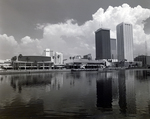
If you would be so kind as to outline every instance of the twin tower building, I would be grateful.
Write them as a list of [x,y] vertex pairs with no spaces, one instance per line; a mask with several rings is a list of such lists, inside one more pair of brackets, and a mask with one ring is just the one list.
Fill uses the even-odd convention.
[[126,23],[122,23],[116,26],[117,41],[116,39],[111,39],[110,36],[110,29],[101,28],[96,31],[95,33],[95,37],[96,43],[95,41],[96,49],[96,60],[105,59],[117,59],[119,61],[124,61],[133,62],[133,29],[131,24]]

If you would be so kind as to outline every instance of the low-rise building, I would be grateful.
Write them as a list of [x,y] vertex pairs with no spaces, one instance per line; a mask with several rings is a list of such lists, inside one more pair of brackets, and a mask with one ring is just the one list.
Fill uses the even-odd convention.
[[73,59],[75,60],[71,60],[65,61],[66,67],[66,68],[71,69],[79,69],[83,68],[87,69],[100,68],[104,68],[106,65],[106,61],[104,60],[95,60],[81,59]]
[[140,55],[136,57],[135,56],[134,61],[137,61],[142,62],[142,66],[145,67],[150,67],[150,56],[142,55]]
[[53,62],[51,61],[51,57],[43,56],[24,56],[20,54],[19,56],[16,56],[12,58],[12,65],[13,69],[18,69],[16,70],[21,69],[26,69],[24,70],[29,69],[49,69],[53,66]]
[[86,54],[88,55],[84,55],[83,58],[84,59],[92,60],[92,55],[90,54]]

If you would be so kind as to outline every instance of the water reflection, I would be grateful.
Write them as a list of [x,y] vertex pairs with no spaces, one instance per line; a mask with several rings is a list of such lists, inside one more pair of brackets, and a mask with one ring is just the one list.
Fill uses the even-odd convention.
[[135,82],[135,76],[134,71],[127,71],[125,72],[126,86],[126,94],[127,108],[127,113],[131,115],[137,114],[136,113],[136,97]]
[[116,72],[105,72],[101,73],[93,72],[88,72],[54,73],[36,74],[4,75],[0,75],[0,119],[5,117],[9,119],[24,118],[40,118],[42,119],[47,117],[51,118],[56,117],[67,118],[65,117],[74,118],[102,118],[108,119],[114,117],[129,118],[143,117],[145,118],[150,116],[150,77],[146,71],[140,70],[123,70]]
[[99,107],[105,109],[111,109],[112,107],[112,77],[108,74],[110,73],[100,73],[99,75],[98,73],[97,85],[97,107]]
[[136,79],[138,79],[140,81],[147,80],[149,77],[150,76],[148,72],[150,72],[150,71],[143,70],[141,71],[136,71],[135,74]]
[[47,74],[33,75],[30,74],[26,75],[13,75],[11,76],[11,80],[10,84],[16,92],[16,88],[17,88],[19,93],[21,93],[22,89],[22,87],[39,87],[44,86],[46,91],[47,92],[51,90],[60,90],[60,89],[63,85],[63,75],[61,74]]
[[125,76],[125,72],[124,71],[120,71],[118,74],[118,80],[119,88],[118,86],[119,92],[119,100],[120,112],[122,113],[126,113],[127,106],[126,99],[126,87]]
[[31,100],[27,103],[22,102],[22,101],[21,97],[17,96],[19,97],[16,97],[10,105],[7,105],[3,107],[4,108],[0,110],[0,117],[3,118],[8,117],[6,118],[12,119],[16,119],[16,116],[18,119],[21,118],[37,118],[42,115],[44,114],[44,112],[43,101],[41,100]]

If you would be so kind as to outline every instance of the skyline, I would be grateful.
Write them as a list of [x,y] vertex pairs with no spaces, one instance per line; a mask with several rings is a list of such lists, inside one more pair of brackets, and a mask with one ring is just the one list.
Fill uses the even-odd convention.
[[[44,49],[49,48],[59,52],[63,53],[65,57],[67,57],[75,55],[82,55],[91,53],[93,58],[94,56],[95,58],[95,39],[94,32],[98,29],[100,28],[100,22],[104,28],[109,28],[110,32],[111,38],[116,38],[116,25],[122,22],[128,22],[132,24],[133,25],[134,47],[134,57],[141,54],[145,54],[145,40],[142,39],[147,39],[147,51],[149,51],[149,43],[150,35],[145,33],[145,29],[144,27],[145,23],[142,21],[146,21],[150,16],[150,9],[143,8],[140,6],[135,7],[131,7],[127,4],[123,4],[122,6],[117,6],[115,7],[109,6],[106,10],[102,8],[99,8],[95,13],[91,14],[92,18],[91,20],[83,21],[83,23],[79,22],[75,19],[70,18],[58,23],[48,23],[38,24],[38,22],[35,26],[35,31],[42,32],[43,36],[40,37],[42,38],[31,38],[33,37],[27,35],[23,37],[19,40],[15,37],[14,33],[12,36],[6,33],[1,34],[2,32],[0,34],[0,59],[5,59],[10,58],[15,55],[21,54],[26,55],[41,55]],[[0,31],[2,31],[3,27],[2,26]]]

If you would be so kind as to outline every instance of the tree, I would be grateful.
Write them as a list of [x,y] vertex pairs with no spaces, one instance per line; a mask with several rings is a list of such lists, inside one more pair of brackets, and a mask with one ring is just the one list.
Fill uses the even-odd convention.
[[58,60],[58,63],[61,63],[59,61],[60,55],[57,56]]
[[60,55],[58,55],[57,57],[59,60],[60,56]]
[[17,59],[17,56],[15,56],[11,58],[11,61],[13,69],[15,68],[14,65],[14,61],[18,60]]
[[18,54],[20,55],[17,57],[21,59],[23,55],[22,54]]
[[11,58],[11,61],[16,61],[17,60],[17,56],[15,56]]
[[74,61],[75,57],[74,55],[73,59]]

